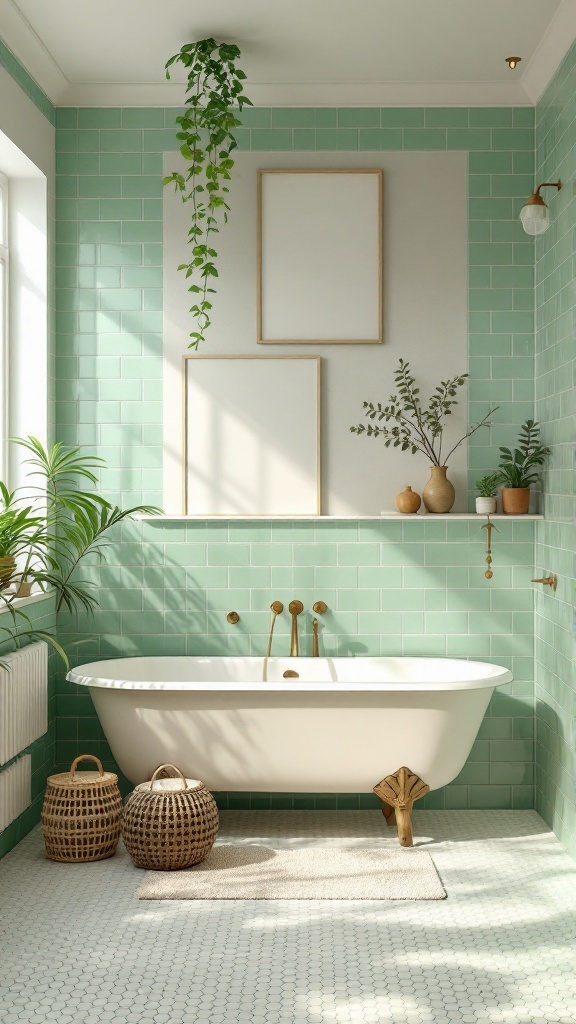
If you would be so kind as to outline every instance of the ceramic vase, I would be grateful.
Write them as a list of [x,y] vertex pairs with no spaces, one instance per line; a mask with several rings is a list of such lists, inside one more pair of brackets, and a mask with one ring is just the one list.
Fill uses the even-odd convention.
[[446,477],[447,470],[447,466],[431,466],[431,475],[423,490],[423,498],[426,509],[431,513],[436,514],[441,514],[449,512],[454,503],[455,497],[455,490],[452,484]]
[[404,490],[397,494],[395,501],[397,510],[401,513],[406,514],[413,514],[417,512],[421,505],[421,500],[420,495],[413,491],[411,487],[407,486]]
[[520,488],[514,488],[502,487],[502,509],[505,514],[519,515],[520,514],[527,514],[529,510],[530,496],[530,487]]
[[497,502],[496,496],[478,496],[476,499],[476,513],[487,515],[496,514]]

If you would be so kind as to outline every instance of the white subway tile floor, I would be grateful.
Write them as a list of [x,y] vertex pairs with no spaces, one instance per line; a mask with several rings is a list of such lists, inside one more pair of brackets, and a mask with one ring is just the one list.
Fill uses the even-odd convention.
[[[416,844],[430,851],[449,896],[442,902],[263,901],[142,902],[133,896],[143,877],[122,849],[109,861],[83,865],[58,864],[45,860],[39,827],[0,863],[0,1022],[8,1024],[302,1024],[576,1024],[576,866],[535,811],[421,811],[414,814]],[[219,841],[260,842],[278,846],[327,845],[370,848],[395,846],[396,839],[378,811],[314,812],[222,811]]]

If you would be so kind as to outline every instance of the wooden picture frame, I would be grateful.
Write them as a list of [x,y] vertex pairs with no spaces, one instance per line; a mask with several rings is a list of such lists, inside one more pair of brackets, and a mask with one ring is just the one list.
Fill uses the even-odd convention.
[[383,340],[383,286],[382,259],[383,237],[383,171],[377,169],[333,170],[287,170],[267,169],[258,171],[257,312],[257,339],[259,344],[380,344]]
[[183,514],[213,516],[268,516],[317,515],[321,514],[320,469],[320,357],[311,355],[293,356],[212,355],[183,355]]

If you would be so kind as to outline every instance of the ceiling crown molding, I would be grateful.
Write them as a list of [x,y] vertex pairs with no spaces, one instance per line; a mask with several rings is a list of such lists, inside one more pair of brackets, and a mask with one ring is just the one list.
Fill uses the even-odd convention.
[[570,48],[576,36],[576,5],[573,0],[563,0],[547,29],[526,68],[521,80],[530,102],[534,105],[538,102]]
[[0,0],[0,20],[2,40],[54,105],[58,104],[70,84],[60,68],[32,28],[27,20],[11,0]]
[[[376,83],[255,83],[247,80],[246,89],[255,107],[390,107],[448,106],[453,107],[484,106],[531,106],[532,102],[524,90],[521,79],[504,83]],[[182,107],[185,101],[185,86],[171,82],[165,84],[87,83],[70,84],[58,101],[62,106],[95,107]]]

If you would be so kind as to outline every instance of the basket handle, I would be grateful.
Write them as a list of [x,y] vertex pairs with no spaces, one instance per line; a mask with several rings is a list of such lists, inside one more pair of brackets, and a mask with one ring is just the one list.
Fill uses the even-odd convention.
[[79,762],[86,760],[90,760],[95,762],[98,768],[99,773],[100,777],[103,777],[104,773],[103,767],[101,762],[96,756],[87,754],[89,755],[82,755],[76,758],[73,762],[70,769],[70,775],[71,781],[74,777],[75,771],[77,766]]
[[150,781],[150,789],[152,790],[158,774],[165,769],[172,769],[182,781],[184,791],[188,788],[186,779],[180,769],[172,763],[159,765],[153,774]]

